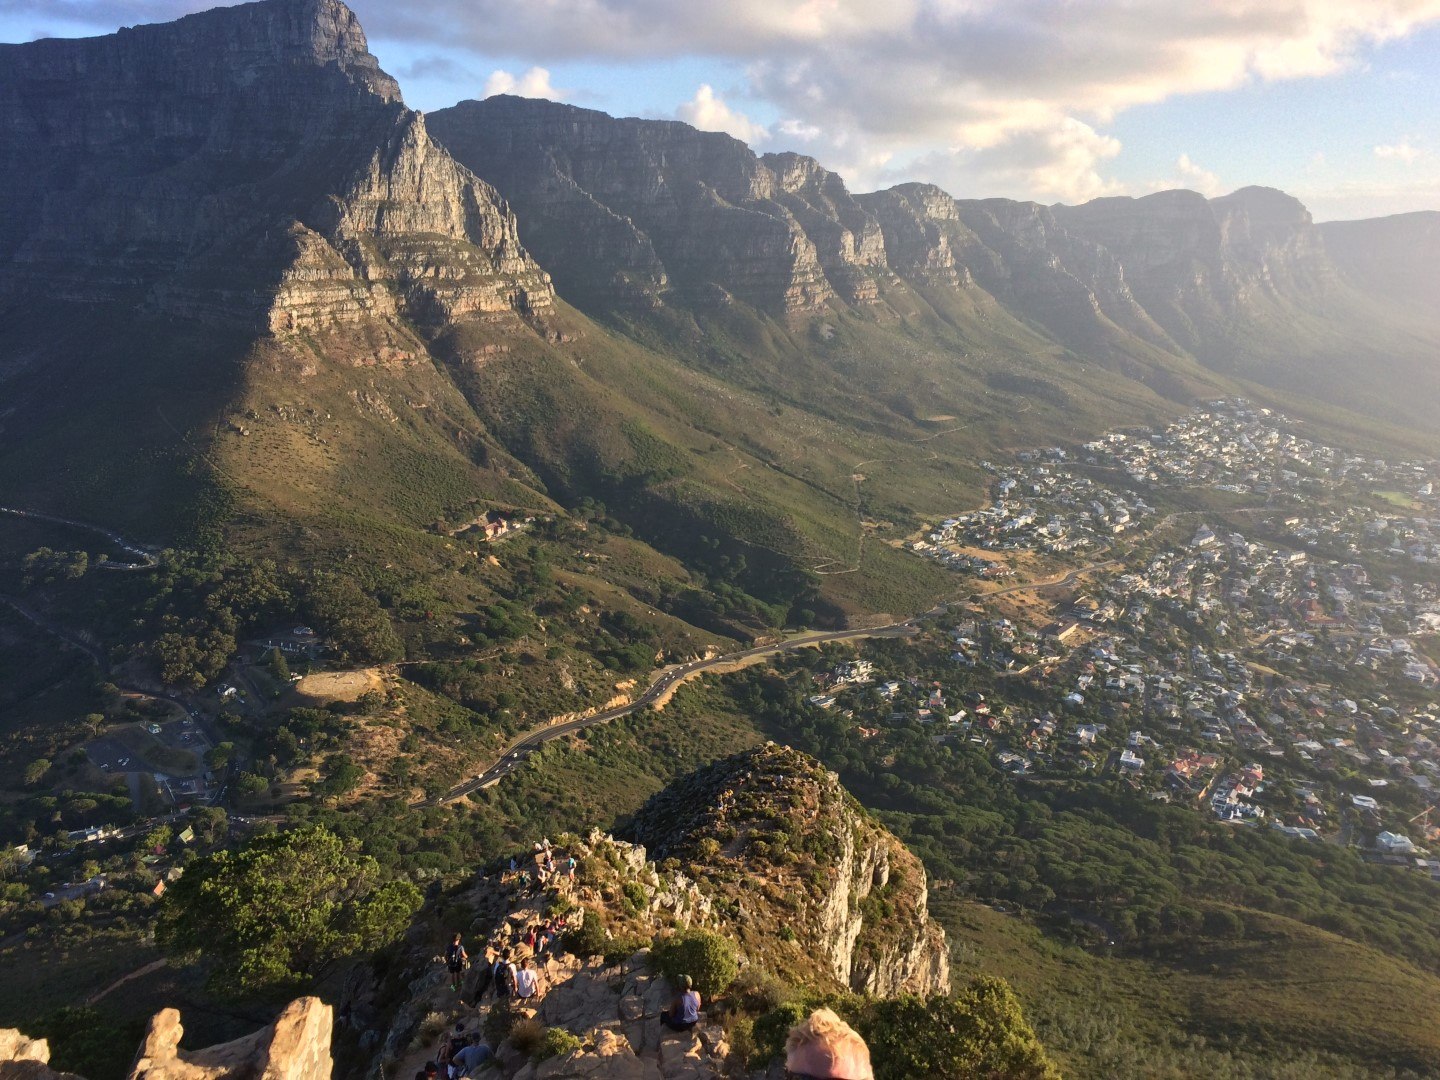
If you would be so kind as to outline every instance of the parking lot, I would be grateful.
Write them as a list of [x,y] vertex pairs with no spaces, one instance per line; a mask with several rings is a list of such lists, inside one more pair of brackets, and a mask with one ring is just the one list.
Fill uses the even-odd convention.
[[132,724],[117,728],[85,745],[85,749],[91,761],[103,771],[116,774],[131,772],[148,772],[177,777],[195,777],[205,773],[204,754],[212,747],[205,735],[191,719],[169,721],[162,724]]

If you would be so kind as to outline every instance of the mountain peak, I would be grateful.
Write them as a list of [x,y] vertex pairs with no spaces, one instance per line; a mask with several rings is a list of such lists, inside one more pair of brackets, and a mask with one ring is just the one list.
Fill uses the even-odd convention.
[[38,76],[57,80],[63,92],[66,83],[107,84],[112,91],[151,86],[160,78],[175,80],[189,93],[216,93],[279,78],[304,66],[325,69],[342,77],[336,84],[393,102],[401,102],[400,85],[379,67],[356,16],[341,0],[263,0],[199,12],[171,22],[127,27],[107,36],[76,39],[45,39],[20,45],[0,45],[0,102],[6,95],[6,87]]
[[1269,187],[1252,185],[1240,188],[1228,195],[1211,199],[1210,204],[1222,213],[1245,213],[1254,223],[1282,227],[1309,226],[1312,222],[1310,213],[1300,200],[1281,190]]

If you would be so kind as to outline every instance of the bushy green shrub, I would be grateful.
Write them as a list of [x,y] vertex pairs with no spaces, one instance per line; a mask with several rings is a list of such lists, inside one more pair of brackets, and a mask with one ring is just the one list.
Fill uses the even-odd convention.
[[586,958],[602,955],[610,942],[601,916],[595,909],[585,908],[583,923],[567,931],[564,938],[564,943],[567,949],[578,956]]
[[1060,1074],[1035,1035],[1007,982],[983,975],[953,996],[935,995],[927,999],[912,996],[878,1000],[849,995],[831,995],[784,1003],[753,1022],[750,1067],[762,1067],[782,1054],[788,1030],[821,1006],[833,1008],[862,1035],[870,1049],[876,1080],[908,1080],[921,1076],[941,1080],[966,1080],[973,1077],[1004,1077],[1008,1080],[1057,1080]]
[[622,888],[622,892],[626,908],[633,914],[643,910],[649,905],[649,898],[643,886],[637,881],[631,880],[625,882]]
[[741,972],[733,981],[730,987],[731,1006],[736,1010],[755,1015],[767,1013],[783,1004],[790,995],[785,985],[772,975],[753,966]]
[[482,1028],[486,1040],[493,1048],[507,1038],[516,1022],[516,1018],[508,999],[500,999],[492,1006],[483,1023]]
[[811,1010],[807,1003],[797,1001],[780,1004],[755,1020],[752,1030],[753,1047],[748,1064],[753,1068],[763,1067],[783,1052],[786,1038],[791,1028],[808,1016]]
[[656,969],[673,982],[681,975],[688,975],[693,980],[694,988],[707,999],[724,992],[738,972],[738,963],[733,944],[726,938],[711,932],[700,930],[688,930],[670,937],[657,939],[653,947],[652,957]]
[[530,1055],[533,1062],[538,1063],[553,1057],[561,1057],[581,1048],[582,1042],[577,1036],[561,1028],[552,1027],[545,1030],[543,1037]]

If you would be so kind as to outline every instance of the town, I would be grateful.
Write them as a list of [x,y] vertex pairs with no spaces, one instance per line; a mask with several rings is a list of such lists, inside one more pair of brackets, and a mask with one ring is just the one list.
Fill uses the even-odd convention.
[[[1395,463],[1349,455],[1300,437],[1283,416],[1239,402],[1216,402],[1161,431],[1116,432],[1071,451],[1058,447],[1019,453],[1015,466],[986,465],[995,477],[992,506],[946,520],[909,545],[916,553],[988,579],[1004,573],[988,552],[1033,552],[1082,571],[1072,588],[1051,590],[1040,609],[1006,605],[1007,588],[977,594],[936,621],[930,632],[951,670],[887,671],[866,660],[816,672],[811,707],[852,713],[862,739],[882,738],[887,725],[931,725],[933,740],[978,746],[1019,783],[1107,775],[1163,801],[1185,803],[1227,825],[1274,828],[1301,842],[1331,842],[1356,847],[1370,860],[1408,866],[1440,878],[1440,821],[1431,821],[1440,782],[1440,588],[1425,568],[1440,556],[1436,464]],[[1200,487],[1248,500],[1206,511],[1159,511],[1168,495]],[[1113,556],[1112,537],[1130,536],[1128,556],[1085,567],[1066,555]],[[1124,473],[1124,496],[1094,480],[1095,469]]]

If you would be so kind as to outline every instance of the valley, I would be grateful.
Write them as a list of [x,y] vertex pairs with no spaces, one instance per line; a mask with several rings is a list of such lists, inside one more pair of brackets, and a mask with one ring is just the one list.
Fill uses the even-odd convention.
[[[1440,1072],[1433,1008],[1440,990],[1440,452],[1433,214],[1318,224],[1291,194],[1255,185],[1215,197],[1178,189],[1065,204],[962,196],[922,182],[862,193],[816,159],[692,126],[502,93],[423,113],[410,107],[341,0],[258,0],[93,37],[0,45],[0,957],[0,1025],[48,1037],[54,1068],[122,1078],[147,1016],[182,1003],[189,1047],[242,1037],[284,1015],[311,1031],[308,1079],[393,1075],[423,1066],[457,1018],[502,1047],[506,1078],[763,1076],[800,1012],[829,1001],[888,1054],[880,1080],[917,1076],[1415,1078]],[[545,969],[554,1004],[458,1004],[433,955],[454,931],[519,947],[527,923],[568,920]],[[656,1014],[680,944],[722,967],[700,1032],[665,1045]],[[904,1037],[925,1016],[947,1016],[951,1041]],[[550,837],[578,874],[545,868]]]

